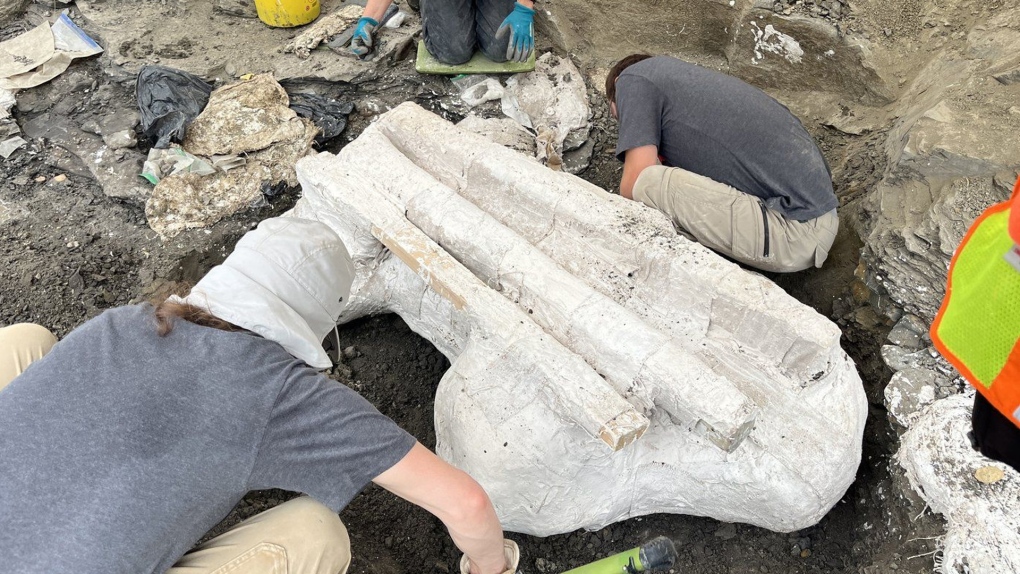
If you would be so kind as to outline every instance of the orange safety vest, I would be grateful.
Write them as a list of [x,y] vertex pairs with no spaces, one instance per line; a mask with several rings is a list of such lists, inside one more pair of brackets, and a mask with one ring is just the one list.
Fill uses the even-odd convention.
[[1011,199],[987,208],[972,225],[954,255],[950,266],[945,298],[930,330],[933,343],[942,355],[996,408],[1020,428],[1020,246],[1020,179],[1018,179]]

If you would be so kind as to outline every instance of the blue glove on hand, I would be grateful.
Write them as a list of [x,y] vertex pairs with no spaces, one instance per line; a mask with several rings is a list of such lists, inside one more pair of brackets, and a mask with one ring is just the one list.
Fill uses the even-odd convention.
[[372,52],[373,48],[373,36],[380,23],[374,19],[369,17],[361,17],[359,20],[351,40],[351,52],[362,59]]
[[528,60],[534,48],[534,37],[533,26],[534,10],[526,7],[519,3],[515,3],[514,10],[506,17],[497,31],[495,37],[499,38],[509,33],[509,41],[506,56],[508,61],[524,62]]

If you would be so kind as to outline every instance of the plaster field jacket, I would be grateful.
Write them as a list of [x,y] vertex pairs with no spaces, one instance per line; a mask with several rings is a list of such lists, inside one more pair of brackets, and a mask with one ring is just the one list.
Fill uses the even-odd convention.
[[933,342],[942,355],[996,408],[1020,428],[1020,180],[1018,180],[1010,200],[988,207],[972,225],[955,253],[950,266],[946,294],[930,332]]

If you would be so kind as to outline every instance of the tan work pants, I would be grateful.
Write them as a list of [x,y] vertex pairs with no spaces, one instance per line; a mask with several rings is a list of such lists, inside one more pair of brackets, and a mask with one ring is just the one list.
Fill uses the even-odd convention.
[[[309,497],[299,497],[242,522],[226,532],[194,549],[184,556],[167,572],[174,574],[343,574],[347,572],[351,559],[350,542],[346,528],[336,514],[327,507]],[[0,391],[31,364],[45,355],[57,341],[46,328],[32,324],[18,324],[0,329]]]
[[45,328],[36,324],[22,323],[0,328],[0,389],[4,388],[27,368],[29,364],[47,354],[57,341],[56,337]]
[[634,199],[665,213],[683,235],[748,266],[771,272],[791,272],[821,266],[827,257],[838,230],[838,218],[835,210],[811,220],[801,222],[788,219],[778,212],[768,208],[758,198],[706,177],[682,169],[658,165],[645,168],[636,180],[633,192]]
[[299,497],[244,521],[223,534],[199,546],[184,556],[169,570],[167,574],[343,574],[347,572],[351,559],[350,542],[346,528],[335,513],[327,507],[308,497]]

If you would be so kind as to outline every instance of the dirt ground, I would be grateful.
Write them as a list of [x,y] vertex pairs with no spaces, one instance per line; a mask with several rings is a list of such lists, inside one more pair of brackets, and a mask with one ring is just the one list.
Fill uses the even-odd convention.
[[[882,134],[852,136],[819,126],[808,125],[832,167],[845,221],[825,269],[771,278],[796,297],[834,320],[844,329],[844,347],[859,366],[871,407],[864,448],[864,461],[849,492],[818,525],[796,533],[783,534],[691,516],[655,515],[625,521],[595,532],[580,531],[546,538],[509,534],[522,548],[521,572],[559,572],[632,547],[660,534],[676,542],[680,558],[671,572],[709,574],[792,573],[927,573],[933,571],[943,523],[911,495],[891,457],[898,442],[882,404],[882,388],[890,376],[877,354],[889,326],[854,299],[852,288],[860,247],[850,219],[857,217],[860,192],[879,179],[882,168],[874,151]],[[262,219],[283,212],[295,202],[297,189],[273,198],[264,206],[235,216],[208,229],[187,232],[165,243],[146,225],[142,207],[109,199],[76,158],[44,136],[33,138],[31,146],[0,163],[3,184],[0,199],[0,325],[28,321],[44,324],[60,336],[109,307],[157,298],[185,287],[226,256],[238,238]],[[355,389],[428,446],[435,446],[431,400],[449,362],[429,343],[411,332],[397,316],[380,316],[345,326],[341,331],[341,361],[331,376]],[[436,518],[372,486],[341,513],[354,542],[352,573],[456,572],[459,553]],[[18,123],[41,132],[65,118],[79,125],[133,101],[133,84],[112,79],[95,60],[77,63],[59,79],[32,91],[31,104],[14,110]],[[410,99],[455,121],[465,113],[447,79],[417,77],[408,58],[371,83],[343,88],[358,106],[346,133],[328,149],[336,150],[357,135],[380,109]],[[621,167],[612,156],[616,128],[597,89],[589,89],[595,114],[593,163],[581,176],[609,190],[618,184]],[[295,495],[283,491],[252,492],[209,536]]]

